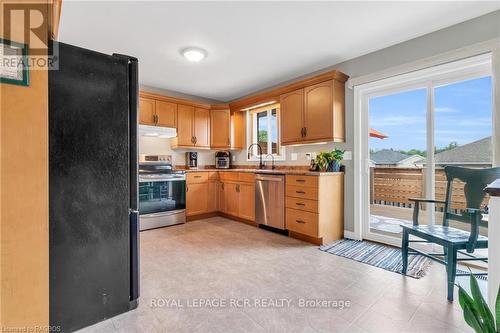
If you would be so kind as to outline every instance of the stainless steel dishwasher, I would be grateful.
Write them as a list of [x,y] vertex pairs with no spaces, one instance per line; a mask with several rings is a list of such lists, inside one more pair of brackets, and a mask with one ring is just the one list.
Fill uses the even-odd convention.
[[278,229],[285,230],[285,225],[284,213],[285,205],[284,199],[285,181],[285,175],[267,174],[256,174],[255,179],[256,184],[255,197],[255,215],[256,223]]

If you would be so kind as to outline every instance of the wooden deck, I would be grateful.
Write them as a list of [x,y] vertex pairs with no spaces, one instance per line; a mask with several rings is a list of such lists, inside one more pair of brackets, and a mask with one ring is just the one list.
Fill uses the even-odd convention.
[[[411,222],[412,220],[413,208],[408,208],[385,205],[371,204],[370,207],[370,214],[380,216],[388,217],[402,220]],[[458,228],[463,230],[470,231],[469,225],[463,223],[450,221],[450,227]],[[429,223],[426,211],[421,210],[419,217],[419,224],[427,224]],[[443,213],[439,212],[435,212],[435,225],[442,225]],[[480,228],[480,234],[486,236],[488,232],[486,228]]]

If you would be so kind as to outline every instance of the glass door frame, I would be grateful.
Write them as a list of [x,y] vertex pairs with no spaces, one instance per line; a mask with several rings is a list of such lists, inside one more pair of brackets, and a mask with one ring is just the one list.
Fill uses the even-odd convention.
[[[492,75],[492,64],[491,53],[473,57],[400,75],[354,87],[355,109],[355,165],[354,193],[355,197],[354,227],[353,239],[366,239],[398,246],[402,245],[400,238],[375,233],[370,231],[370,200],[369,139],[369,98],[388,95],[405,91],[423,88],[427,89],[426,132],[427,165],[425,191],[427,198],[434,198],[435,192],[434,135],[434,88],[440,86]],[[493,104],[492,117],[493,134],[498,133],[500,129],[495,119],[499,117],[497,108]],[[426,210],[430,223],[434,223],[434,205],[430,204]],[[492,153],[496,152],[495,140],[492,140]]]

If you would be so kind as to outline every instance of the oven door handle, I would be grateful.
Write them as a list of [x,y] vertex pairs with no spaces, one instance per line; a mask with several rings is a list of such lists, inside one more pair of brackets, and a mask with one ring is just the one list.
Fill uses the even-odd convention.
[[141,218],[150,218],[166,216],[174,214],[179,213],[179,211],[183,211],[183,209],[178,209],[176,210],[167,211],[163,212],[155,213],[150,213],[142,215],[141,214]]

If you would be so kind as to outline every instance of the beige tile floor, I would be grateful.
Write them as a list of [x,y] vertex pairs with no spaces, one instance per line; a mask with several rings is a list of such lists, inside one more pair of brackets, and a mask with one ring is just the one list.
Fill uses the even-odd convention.
[[[79,331],[84,333],[98,332],[330,332],[472,332],[463,320],[458,301],[451,304],[446,301],[445,272],[441,265],[434,264],[423,279],[417,280],[320,251],[315,246],[277,234],[226,219],[217,217],[166,228],[141,232],[141,296],[139,308]],[[350,306],[345,308],[325,307],[301,308],[298,303],[302,300],[350,301]],[[290,301],[290,307],[257,307],[255,302],[282,299]],[[239,307],[235,306],[215,307],[215,300],[224,300],[229,303],[233,300],[248,301],[250,305]],[[195,307],[194,301],[211,300],[213,307]],[[175,308],[173,300],[183,306]]]

